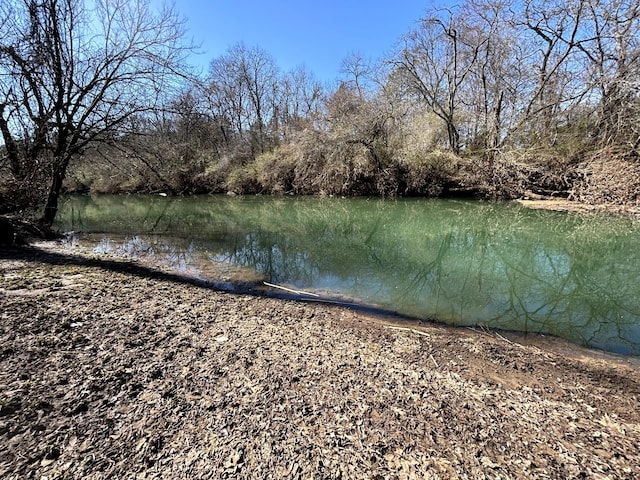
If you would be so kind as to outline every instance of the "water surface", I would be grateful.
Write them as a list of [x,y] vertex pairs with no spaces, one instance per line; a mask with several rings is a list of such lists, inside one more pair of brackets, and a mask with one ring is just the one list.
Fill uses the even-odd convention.
[[555,334],[584,345],[627,354],[640,354],[640,249],[640,222],[632,218],[532,210],[513,204],[414,199],[387,200],[308,198],[199,196],[186,198],[165,198],[157,196],[80,196],[65,199],[58,215],[58,228],[93,234],[98,251],[120,250],[133,254],[152,254],[196,274],[206,276],[207,264],[227,263],[255,270],[270,282],[299,289],[349,297],[364,303],[414,317],[435,319],[457,325],[476,325],[528,332]]

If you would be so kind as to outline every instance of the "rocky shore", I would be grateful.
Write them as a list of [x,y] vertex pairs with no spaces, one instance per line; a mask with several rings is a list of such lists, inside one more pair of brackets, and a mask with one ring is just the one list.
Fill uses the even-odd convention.
[[397,318],[372,315],[335,306],[221,292],[170,272],[53,243],[33,247],[0,249],[0,479],[111,478],[306,478],[329,479],[448,478],[640,478],[640,365],[637,358],[620,357],[578,347],[556,339],[441,326],[433,323],[408,324]]

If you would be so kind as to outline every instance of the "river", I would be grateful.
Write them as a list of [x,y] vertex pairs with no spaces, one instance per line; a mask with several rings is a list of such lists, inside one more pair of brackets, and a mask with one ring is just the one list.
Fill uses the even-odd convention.
[[208,271],[218,271],[221,264],[235,266],[257,274],[267,282],[335,298],[347,298],[360,304],[423,319],[433,319],[454,325],[470,325],[556,335],[587,346],[624,354],[640,355],[640,221],[630,217],[531,210],[513,203],[412,199],[389,200],[354,198],[192,196],[183,198],[151,196],[69,196],[62,201],[56,226],[65,231],[75,231],[98,251],[150,256],[181,271],[206,279]]

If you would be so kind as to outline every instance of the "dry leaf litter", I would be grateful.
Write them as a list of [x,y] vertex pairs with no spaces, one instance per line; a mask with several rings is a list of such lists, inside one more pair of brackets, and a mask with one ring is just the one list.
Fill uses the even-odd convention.
[[426,478],[640,478],[640,374],[637,360],[590,351],[560,341],[425,324],[413,325],[329,305],[220,292],[119,259],[105,260],[85,250],[51,244],[34,249],[0,252],[0,479],[114,478],[409,479]]

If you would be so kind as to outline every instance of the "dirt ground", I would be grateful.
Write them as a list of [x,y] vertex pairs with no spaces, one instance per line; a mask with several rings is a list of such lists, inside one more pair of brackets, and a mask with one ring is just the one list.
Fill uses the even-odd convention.
[[93,254],[78,248],[43,243],[36,248],[0,250],[0,479],[112,478],[262,478],[375,479],[398,478],[640,478],[640,360],[583,349],[553,338],[445,327],[432,323],[410,324],[393,317],[375,316],[335,306],[221,292],[172,273],[155,270],[121,259]]

